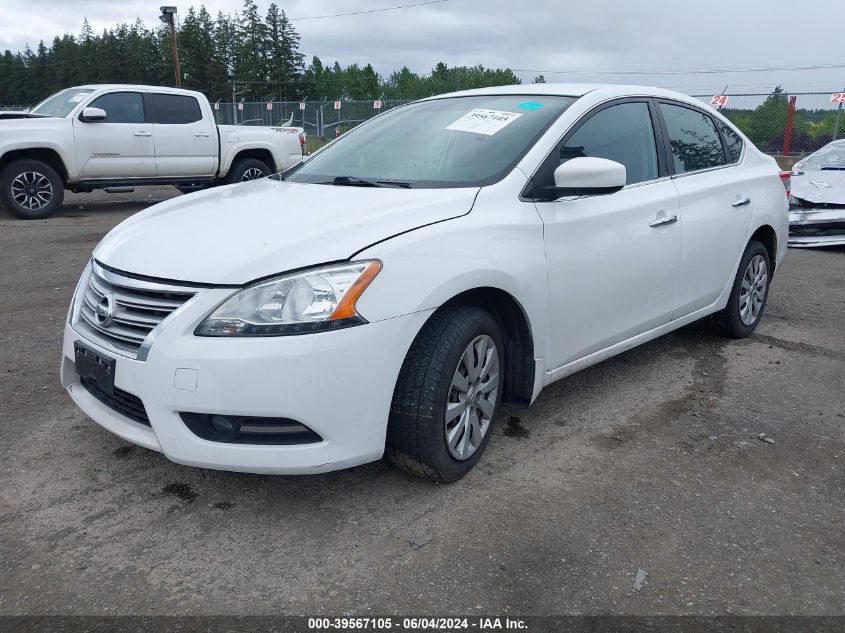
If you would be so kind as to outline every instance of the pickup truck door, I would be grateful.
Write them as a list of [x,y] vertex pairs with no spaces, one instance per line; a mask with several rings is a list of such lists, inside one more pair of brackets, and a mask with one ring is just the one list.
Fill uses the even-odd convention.
[[210,116],[203,116],[203,111],[197,99],[193,96],[161,93],[151,93],[155,142],[155,157],[159,177],[204,176],[212,176],[216,173],[217,161],[217,134],[216,125]]
[[86,106],[103,109],[107,115],[105,120],[85,121],[79,115],[73,121],[76,154],[80,179],[122,179],[156,177],[153,128],[144,104],[143,94],[139,92],[121,91],[108,93],[95,98]]

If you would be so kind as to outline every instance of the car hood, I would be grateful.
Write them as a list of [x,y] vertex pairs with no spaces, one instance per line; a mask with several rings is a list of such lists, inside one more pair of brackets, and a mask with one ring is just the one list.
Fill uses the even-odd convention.
[[807,170],[791,177],[791,196],[813,203],[845,204],[845,170]]
[[122,271],[157,278],[207,284],[241,284],[290,270],[346,259],[371,244],[425,225],[457,217],[469,213],[479,188],[435,189],[408,189],[290,183],[272,179],[261,180],[212,189],[163,202],[133,216],[116,227],[95,247],[94,258],[101,263]]

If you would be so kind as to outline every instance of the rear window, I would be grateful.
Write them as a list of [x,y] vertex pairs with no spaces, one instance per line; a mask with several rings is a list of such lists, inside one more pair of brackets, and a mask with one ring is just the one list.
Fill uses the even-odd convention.
[[674,164],[674,173],[679,174],[711,168],[727,164],[722,143],[713,121],[709,116],[697,110],[667,103],[659,103],[668,133]]
[[739,161],[742,152],[743,142],[739,135],[731,128],[720,121],[718,124],[723,137],[726,143],[731,163],[735,163]]
[[154,122],[160,124],[187,124],[202,120],[202,115],[198,101],[193,97],[183,95],[163,94],[152,94],[152,98],[154,109]]

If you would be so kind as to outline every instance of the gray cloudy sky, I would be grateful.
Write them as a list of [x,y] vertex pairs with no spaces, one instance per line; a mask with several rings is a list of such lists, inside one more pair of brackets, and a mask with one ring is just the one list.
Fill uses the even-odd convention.
[[[618,0],[567,1],[563,0],[450,0],[425,6],[340,18],[299,20],[294,23],[302,37],[302,49],[308,59],[316,53],[325,62],[372,62],[379,72],[386,73],[405,64],[414,71],[428,72],[439,59],[451,65],[476,64],[529,70],[516,73],[530,82],[539,70],[577,70],[586,71],[772,67],[845,64],[842,46],[842,0],[812,0],[801,4],[790,0],[641,0],[637,2]],[[78,33],[85,16],[96,30],[140,17],[151,25],[157,23],[159,0],[0,0],[0,49],[19,49],[65,32]],[[845,84],[845,68],[807,71],[629,76],[617,75],[573,75],[544,73],[548,81],[604,81],[652,84],[695,92],[719,92],[727,83],[734,90],[767,90],[779,82],[794,91],[832,88]],[[276,0],[291,19],[411,4],[422,0]],[[207,0],[204,4],[211,13],[238,11],[242,0]],[[183,12],[200,1],[168,0]],[[257,0],[263,14],[271,0]]]

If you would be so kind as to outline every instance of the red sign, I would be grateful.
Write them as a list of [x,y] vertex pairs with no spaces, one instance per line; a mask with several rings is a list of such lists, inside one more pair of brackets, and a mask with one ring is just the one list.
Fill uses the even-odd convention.
[[845,103],[845,92],[841,93],[832,93],[830,101],[833,103],[837,103],[841,104]]
[[267,103],[266,106],[266,108],[268,111],[272,111],[273,108],[273,104],[271,103]]
[[340,102],[339,100],[334,102],[334,109],[336,110],[340,110],[341,108],[341,100]]
[[382,101],[380,100],[375,100],[373,103],[373,108],[376,109],[381,109],[382,107]]
[[304,102],[300,102],[299,105],[299,110],[303,111],[306,109],[306,105]]
[[729,95],[714,95],[711,99],[710,104],[711,106],[718,107],[726,106],[729,99]]

